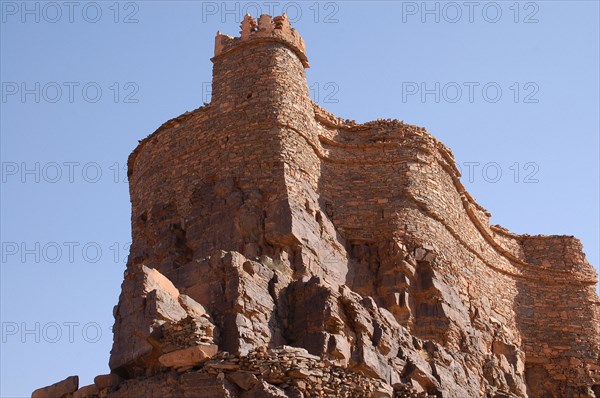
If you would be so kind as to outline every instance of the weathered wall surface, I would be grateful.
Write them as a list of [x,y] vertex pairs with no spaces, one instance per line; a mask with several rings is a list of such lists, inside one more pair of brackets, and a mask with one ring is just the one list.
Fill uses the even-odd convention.
[[[573,237],[517,236],[489,225],[489,215],[464,191],[450,153],[445,147],[421,129],[395,122],[384,121],[368,126],[343,126],[321,136],[329,156],[324,163],[323,196],[331,205],[334,224],[352,248],[350,257],[357,251],[367,257],[355,271],[355,279],[349,283],[357,292],[374,297],[394,313],[399,321],[420,337],[434,340],[461,351],[466,345],[487,347],[488,352],[503,355],[517,370],[530,369],[528,377],[532,396],[540,396],[544,393],[567,396],[586,392],[584,387],[598,383],[599,324],[598,319],[599,302],[594,289],[597,279],[592,267],[587,263],[579,242]],[[397,261],[388,261],[380,243],[394,238],[413,250],[426,247],[430,253],[420,256],[436,258],[427,268],[418,260],[417,279],[435,278],[434,288],[405,283],[406,269]],[[396,280],[391,279],[385,264],[396,264]],[[479,365],[485,366],[488,359],[483,356]],[[379,268],[373,267],[374,252]],[[541,384],[552,387],[537,388]]]
[[[249,20],[240,38],[217,37],[212,100],[208,106],[169,123],[142,144],[130,160],[134,221],[147,216],[149,220],[134,230],[135,249],[154,251],[134,258],[168,273],[170,268],[206,255],[210,249],[234,250],[250,258],[266,255],[290,267],[290,281],[304,275],[320,277],[333,286],[347,285],[361,295],[371,297],[394,314],[396,320],[416,336],[433,340],[452,350],[474,350],[474,368],[484,368],[499,362],[502,376],[477,371],[481,380],[513,379],[498,383],[522,395],[526,368],[531,370],[530,385],[539,384],[534,374],[542,374],[551,390],[585,387],[598,382],[598,301],[593,288],[596,278],[575,240],[567,237],[520,237],[489,225],[489,215],[463,189],[450,151],[421,128],[386,120],[359,125],[331,115],[310,102],[304,71],[303,44],[298,36],[272,36],[278,29],[263,32],[261,38],[248,31]],[[155,234],[156,206],[172,206],[158,242],[172,242],[170,249],[150,244],[137,237]],[[415,265],[405,262],[406,253],[413,254]],[[274,341],[285,342],[283,334]]]
[[[345,369],[356,387],[355,396],[403,396],[411,388],[440,397],[600,397],[600,301],[594,290],[598,277],[585,259],[580,242],[572,237],[519,236],[488,223],[490,215],[463,190],[451,151],[422,128],[391,119],[359,124],[332,115],[310,101],[304,68],[308,67],[303,41],[285,17],[260,16],[258,23],[246,16],[240,38],[216,34],[212,103],[169,121],[141,143],[129,159],[133,241],[123,291],[115,311],[115,338],[111,358],[114,384],[96,386],[101,397],[133,397],[145,388],[174,396],[191,396],[202,385],[215,396],[337,396],[315,386],[328,384],[291,367],[291,376],[274,376],[262,366],[252,377],[259,378],[249,387],[247,374],[233,376],[209,369],[209,357],[226,352],[245,362],[259,349],[292,346],[302,348],[329,369]],[[312,380],[303,387],[291,381],[305,378]],[[180,383],[177,391],[168,386]]]

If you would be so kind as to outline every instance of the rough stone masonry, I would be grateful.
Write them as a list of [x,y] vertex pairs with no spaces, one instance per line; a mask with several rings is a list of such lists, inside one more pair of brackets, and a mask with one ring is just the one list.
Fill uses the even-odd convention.
[[360,124],[331,115],[310,100],[305,73],[308,63],[303,40],[284,16],[261,15],[258,21],[246,15],[238,38],[216,33],[211,103],[169,121],[141,142],[129,158],[133,242],[115,315],[114,343],[110,358],[111,374],[97,376],[93,385],[79,387],[77,376],[33,392],[33,397],[113,398],[216,397],[600,397],[600,301],[595,291],[597,275],[584,256],[581,243],[575,237],[517,235],[489,223],[490,215],[464,190],[451,151],[422,128],[391,119]]

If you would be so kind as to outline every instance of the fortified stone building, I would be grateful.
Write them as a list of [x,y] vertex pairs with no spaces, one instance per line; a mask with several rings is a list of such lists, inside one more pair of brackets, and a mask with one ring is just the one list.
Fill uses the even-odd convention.
[[451,151],[422,128],[396,120],[381,120],[360,124],[334,116],[311,101],[304,70],[309,66],[303,40],[284,17],[261,15],[257,22],[251,16],[244,17],[239,38],[216,33],[212,103],[169,121],[141,142],[129,158],[133,243],[115,316],[114,343],[110,359],[111,374],[97,377],[94,385],[79,388],[76,377],[34,392],[33,397],[324,397],[402,397],[431,395],[438,397],[600,397],[600,301],[595,291],[597,275],[584,256],[580,241],[571,236],[521,236],[489,223],[490,214],[465,191]]

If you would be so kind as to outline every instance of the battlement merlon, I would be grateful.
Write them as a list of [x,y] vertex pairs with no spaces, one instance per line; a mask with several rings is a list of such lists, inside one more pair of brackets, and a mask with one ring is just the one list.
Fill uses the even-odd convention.
[[211,60],[214,62],[219,56],[233,51],[237,48],[249,44],[272,41],[281,43],[287,45],[299,58],[305,68],[309,68],[304,41],[297,31],[291,27],[288,16],[284,13],[283,15],[274,17],[263,13],[259,18],[257,23],[253,17],[248,14],[245,16],[241,24],[241,28],[240,37],[233,37],[217,32],[215,39],[215,51],[214,56]]

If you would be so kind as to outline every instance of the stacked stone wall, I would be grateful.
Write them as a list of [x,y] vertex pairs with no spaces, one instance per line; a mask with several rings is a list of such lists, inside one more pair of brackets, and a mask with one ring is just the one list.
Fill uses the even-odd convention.
[[[170,390],[168,378],[191,381],[179,392],[190,394],[202,385],[215,387],[214,394],[224,394],[228,387],[220,371],[216,378],[193,371],[199,360],[231,358],[234,364],[258,349],[295,345],[309,351],[314,361],[366,374],[365,389],[378,385],[382,398],[396,394],[390,386],[410,384],[419,391],[444,397],[487,396],[499,397],[552,396],[588,397],[600,390],[600,302],[595,292],[598,277],[584,256],[580,242],[571,236],[519,236],[489,222],[490,214],[465,191],[451,151],[424,129],[396,120],[379,120],[362,124],[333,115],[311,102],[304,69],[308,66],[304,43],[285,17],[262,16],[257,20],[245,16],[240,37],[216,35],[211,103],[169,121],[140,143],[129,159],[133,241],[123,289],[115,314],[115,340],[110,362],[114,377],[148,377],[142,387],[157,382],[162,392]],[[122,382],[122,396],[117,383],[106,397],[132,397],[137,381]],[[230,390],[242,396],[286,396],[265,384],[257,392]],[[163,376],[174,367],[182,376]]]

